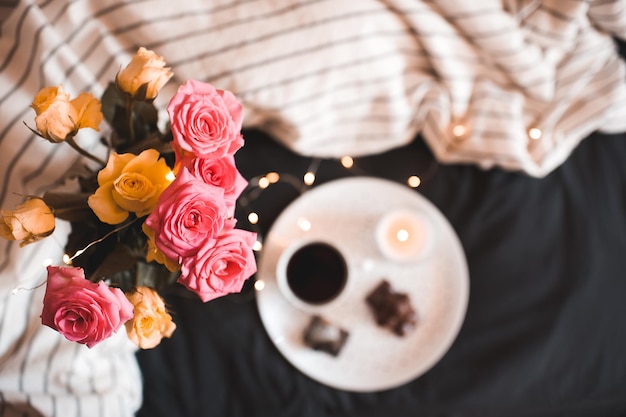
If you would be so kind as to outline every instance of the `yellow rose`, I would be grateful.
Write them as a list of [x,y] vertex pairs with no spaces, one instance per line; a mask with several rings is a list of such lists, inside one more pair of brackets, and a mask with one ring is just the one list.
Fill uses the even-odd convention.
[[158,248],[154,242],[154,238],[155,232],[149,227],[145,223],[141,226],[144,233],[148,238],[148,244],[146,256],[146,262],[154,261],[165,266],[169,271],[174,272],[180,270],[180,264],[175,260],[169,258]]
[[154,52],[141,47],[137,52],[128,65],[116,75],[116,84],[119,89],[130,95],[137,100],[148,101],[154,100],[161,89],[173,75],[169,67],[165,67],[165,62],[163,58],[155,54]]
[[52,234],[55,228],[55,218],[52,210],[41,198],[30,198],[23,203],[17,206],[15,210],[11,211],[7,210],[0,210],[0,236],[8,240],[21,240],[20,247],[24,246],[42,239]]
[[80,128],[89,127],[99,131],[99,125],[103,118],[100,101],[88,93],[82,93],[73,100],[69,100],[69,94],[64,91],[62,85],[55,87],[46,87],[38,92],[30,106],[36,111],[35,121],[36,127],[42,137],[54,143],[62,142],[69,137],[73,137]]
[[167,311],[164,302],[157,292],[150,288],[139,286],[134,292],[125,294],[134,307],[134,317],[125,323],[126,328],[129,339],[138,346],[143,349],[148,349],[157,346],[161,341],[163,337],[170,338],[176,327],[171,316]]
[[156,205],[159,197],[163,191],[169,184],[168,175],[171,171],[163,158],[159,158],[159,152],[153,149],[148,149],[137,155],[128,153],[124,154],[112,153],[109,157],[107,164],[98,174],[97,178],[99,187],[93,195],[89,196],[88,204],[101,221],[108,224],[118,224],[126,220],[132,211],[138,218],[150,213]]

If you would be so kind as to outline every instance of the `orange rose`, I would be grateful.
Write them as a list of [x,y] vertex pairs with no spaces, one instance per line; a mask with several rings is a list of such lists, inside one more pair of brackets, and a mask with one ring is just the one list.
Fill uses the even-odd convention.
[[157,292],[150,288],[139,286],[134,292],[125,294],[134,307],[134,317],[125,323],[126,328],[129,339],[138,346],[143,349],[148,349],[157,346],[161,341],[163,337],[170,338],[176,327],[171,316],[167,311],[164,302]]
[[116,85],[120,90],[125,92],[135,99],[145,101],[150,101],[155,99],[161,89],[173,75],[169,67],[165,67],[165,62],[162,57],[158,56],[154,52],[141,47],[126,67],[116,75]]
[[7,210],[0,210],[0,236],[8,240],[21,240],[20,247],[33,243],[50,235],[55,230],[55,218],[52,210],[41,198],[30,198],[23,203],[17,206],[15,210],[11,211]]
[[103,118],[100,101],[88,93],[82,93],[73,100],[69,100],[69,94],[64,92],[62,85],[55,87],[46,87],[39,91],[32,102],[31,106],[36,112],[35,122],[37,130],[42,137],[54,143],[59,143],[75,135],[79,129],[89,127],[95,130],[99,130],[99,125]]

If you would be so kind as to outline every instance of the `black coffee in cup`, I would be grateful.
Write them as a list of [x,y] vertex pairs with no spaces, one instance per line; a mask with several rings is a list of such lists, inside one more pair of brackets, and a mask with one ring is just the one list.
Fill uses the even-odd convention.
[[294,295],[303,301],[312,304],[323,304],[332,300],[340,294],[347,282],[347,265],[341,253],[331,245],[321,242],[313,242],[304,245],[295,251],[288,262],[286,270],[287,283]]

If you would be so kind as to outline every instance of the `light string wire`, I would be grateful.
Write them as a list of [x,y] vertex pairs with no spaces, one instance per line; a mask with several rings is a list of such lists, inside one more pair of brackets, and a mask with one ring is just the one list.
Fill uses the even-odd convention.
[[[317,173],[323,160],[322,158],[312,158],[307,170],[300,177],[287,173],[279,173],[275,171],[271,171],[264,175],[259,175],[250,179],[248,186],[239,198],[237,203],[240,209],[247,214],[248,223],[257,234],[257,236],[262,236],[262,232],[258,226],[260,218],[259,214],[253,210],[252,206],[256,200],[260,198],[264,191],[268,189],[272,185],[281,183],[290,185],[301,195],[314,186],[317,178]],[[432,178],[439,166],[439,165],[434,157],[421,175],[410,175],[405,182],[408,187],[416,189],[425,182]],[[344,168],[350,171],[354,175],[372,175],[357,164],[352,157],[345,156],[337,160]]]

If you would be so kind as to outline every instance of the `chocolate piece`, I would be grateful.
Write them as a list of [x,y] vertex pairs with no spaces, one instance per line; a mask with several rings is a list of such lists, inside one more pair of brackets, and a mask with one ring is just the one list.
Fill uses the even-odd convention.
[[399,336],[403,336],[414,329],[417,323],[417,315],[411,304],[410,300],[407,294],[394,291],[387,280],[384,280],[367,296],[366,301],[374,315],[375,320],[379,326],[386,327],[390,329]]
[[335,325],[318,315],[314,315],[305,330],[303,339],[305,344],[313,349],[325,352],[333,356],[337,356],[345,344],[349,334],[347,331]]

